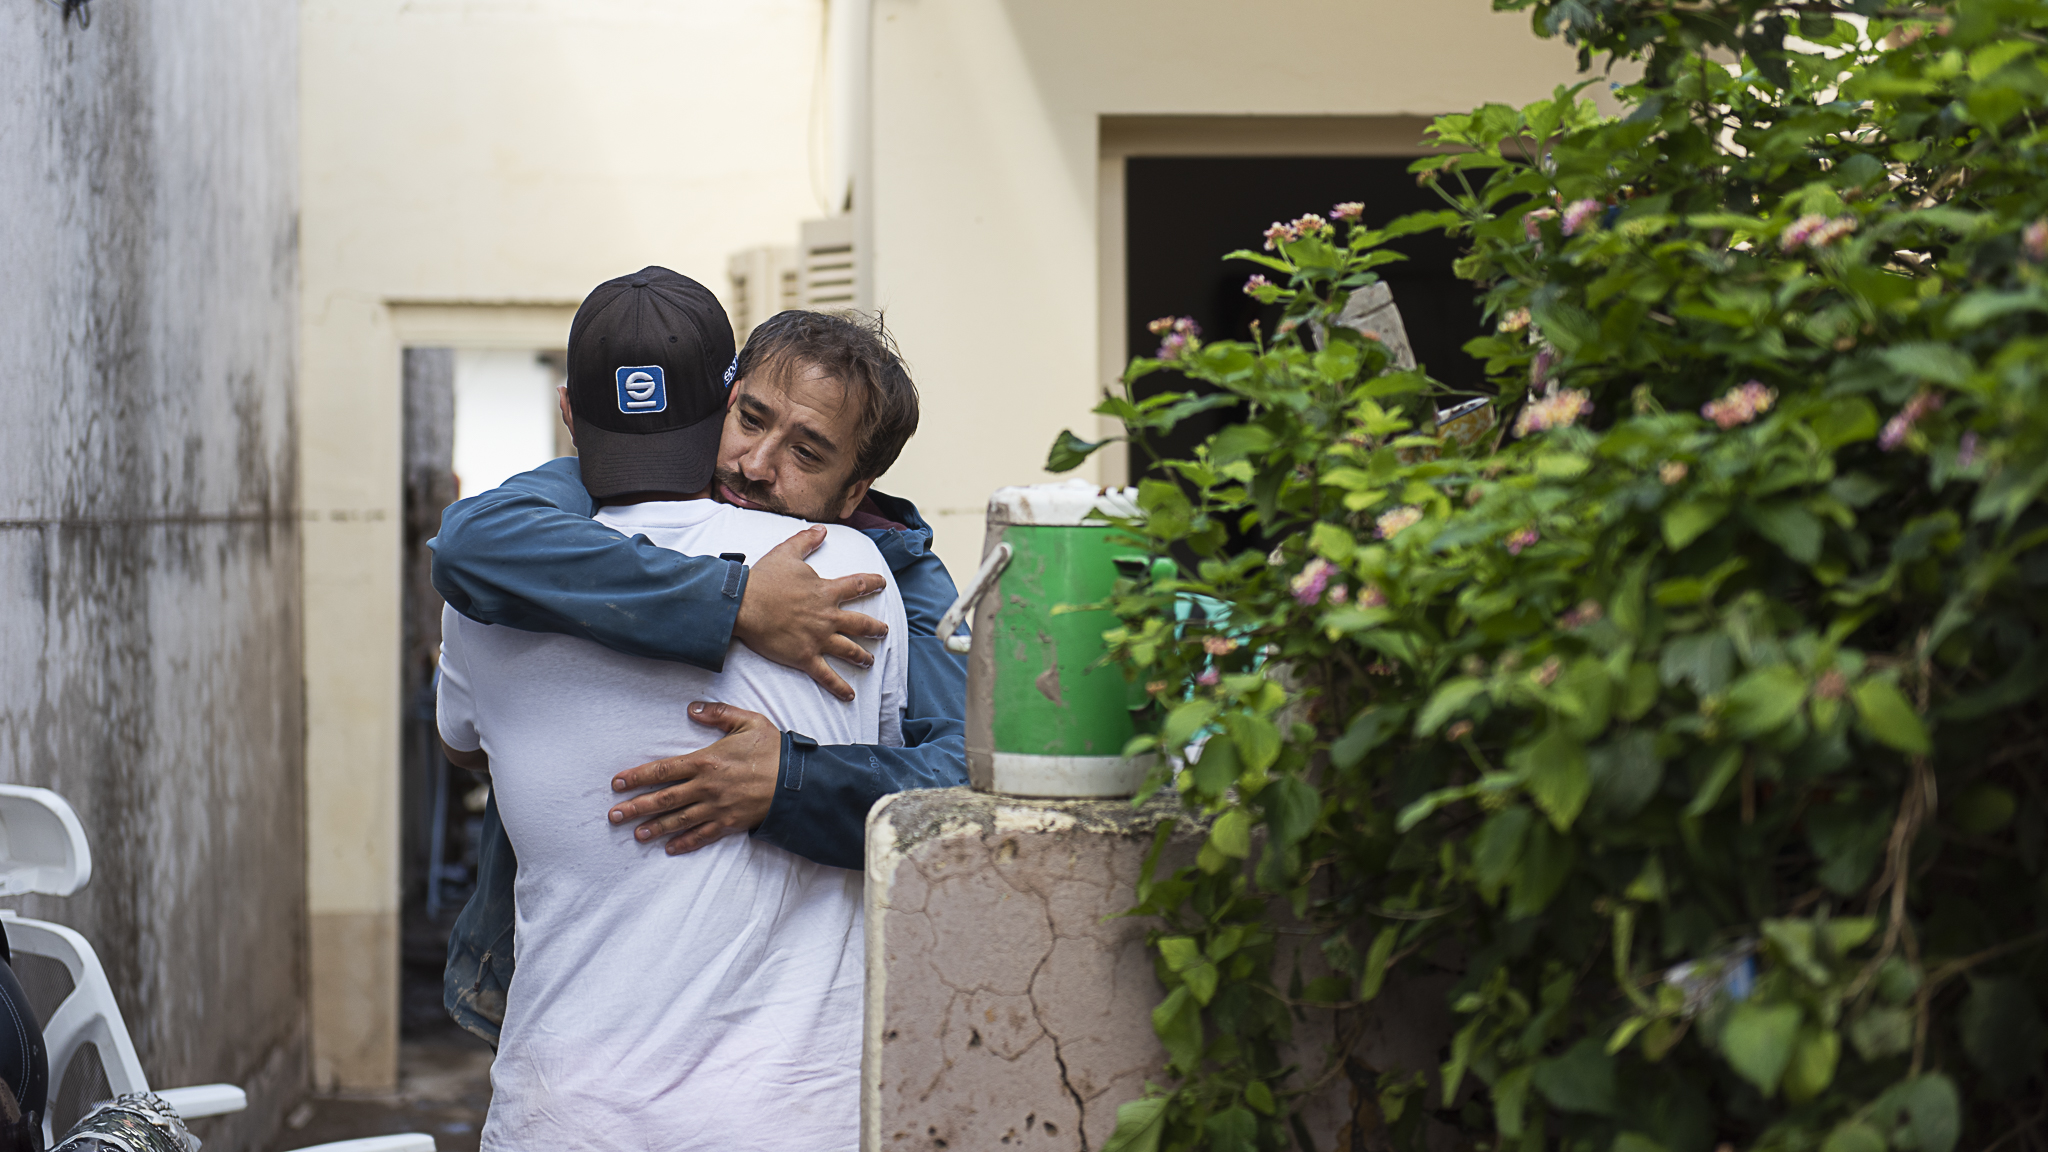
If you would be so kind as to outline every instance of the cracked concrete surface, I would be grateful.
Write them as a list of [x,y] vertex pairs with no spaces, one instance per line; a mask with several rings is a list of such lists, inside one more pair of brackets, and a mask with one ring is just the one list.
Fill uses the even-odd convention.
[[1175,808],[1159,802],[1134,811],[1127,801],[1030,801],[956,789],[891,796],[870,817],[868,878],[869,1036],[864,1073],[864,1147],[871,1149],[1096,1149],[1113,1129],[1115,1106],[1137,1096],[1164,1059],[1148,1016],[1160,993],[1144,943],[1145,921],[1113,918],[1128,906],[1153,830]]
[[[1040,801],[990,795],[963,788],[906,793],[884,799],[869,816],[867,867],[867,1034],[863,1060],[863,1152],[1020,1148],[1096,1152],[1114,1129],[1116,1106],[1140,1096],[1147,1078],[1163,1083],[1164,1053],[1152,1030],[1150,1012],[1163,996],[1144,939],[1151,922],[1119,915],[1134,901],[1135,884],[1159,822],[1179,809],[1163,798],[1134,810],[1127,801]],[[1368,1013],[1304,1013],[1286,1055],[1322,1084],[1301,1110],[1317,1148],[1363,1151],[1385,1146],[1375,1105],[1380,1075],[1403,1070],[1433,1075],[1451,1028],[1444,998],[1453,977],[1393,978]],[[1304,981],[1328,973],[1315,937],[1283,917],[1277,984],[1298,968]],[[1169,865],[1191,859],[1199,839],[1185,831],[1168,847]],[[1341,1037],[1348,1055],[1340,1069],[1331,1066]]]

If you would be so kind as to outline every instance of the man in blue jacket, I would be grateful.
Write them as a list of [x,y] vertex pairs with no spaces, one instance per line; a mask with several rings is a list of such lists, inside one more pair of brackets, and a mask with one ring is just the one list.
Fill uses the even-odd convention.
[[[632,795],[609,812],[614,823],[640,819],[639,838],[666,836],[669,853],[687,852],[741,829],[819,863],[856,870],[862,866],[865,814],[881,796],[899,791],[966,784],[964,737],[965,664],[934,633],[956,587],[931,546],[932,532],[910,502],[870,490],[850,447],[822,439],[816,412],[785,400],[792,392],[738,387],[722,431],[717,497],[730,503],[856,527],[875,542],[897,580],[911,633],[903,747],[820,745],[798,732],[779,732],[763,715],[713,702],[692,703],[689,719],[728,733],[697,753],[628,768],[613,779],[614,792]],[[865,661],[865,652],[848,637],[876,634],[880,623],[837,606],[871,589],[859,576],[825,582],[801,561],[823,538],[822,528],[803,532],[748,566],[742,557],[686,557],[598,524],[575,459],[564,457],[448,508],[432,548],[434,586],[457,612],[481,622],[582,637],[622,652],[720,670],[729,644],[737,639],[772,661],[803,670],[844,699],[851,693],[823,657]],[[495,1044],[512,971],[513,885],[516,863],[493,803],[485,811],[477,888],[451,932],[443,1002],[460,1025]],[[736,383],[775,352],[832,336],[844,355],[843,318],[788,311],[757,327],[733,368]],[[885,371],[905,371],[879,330],[864,351]],[[817,384],[835,378],[822,365],[811,364]]]

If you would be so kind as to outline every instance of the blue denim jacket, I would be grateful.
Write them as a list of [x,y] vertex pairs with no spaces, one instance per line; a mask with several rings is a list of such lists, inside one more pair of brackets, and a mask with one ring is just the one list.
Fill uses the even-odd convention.
[[[683,556],[640,537],[629,539],[590,518],[595,511],[572,458],[563,458],[447,508],[432,547],[434,586],[455,610],[481,622],[583,637],[622,652],[683,662],[714,671],[721,669],[746,579],[746,567],[719,558]],[[767,817],[751,834],[819,863],[853,870],[863,867],[865,815],[882,795],[967,783],[964,750],[965,661],[946,650],[934,630],[956,594],[954,582],[931,547],[932,532],[909,501],[871,493],[883,516],[905,527],[866,529],[895,575],[910,627],[904,747],[822,745],[796,732],[783,733],[779,786]],[[484,814],[476,890],[453,926],[444,978],[444,1004],[459,1024],[495,1045],[513,971],[513,886],[517,863],[492,798]]]

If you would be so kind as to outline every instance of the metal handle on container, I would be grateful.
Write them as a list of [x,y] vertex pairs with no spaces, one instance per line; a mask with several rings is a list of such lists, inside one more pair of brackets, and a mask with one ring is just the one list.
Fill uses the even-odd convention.
[[993,585],[1010,560],[1013,552],[1011,545],[1005,542],[997,545],[984,560],[967,587],[941,617],[937,631],[949,651],[965,654],[970,650],[972,637],[954,635],[980,597]]

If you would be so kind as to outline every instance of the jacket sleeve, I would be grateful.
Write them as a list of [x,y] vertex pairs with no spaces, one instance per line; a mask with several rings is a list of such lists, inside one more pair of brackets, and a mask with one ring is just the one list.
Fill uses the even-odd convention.
[[575,458],[562,458],[510,479],[496,489],[454,503],[444,512],[439,535],[431,541],[433,585],[453,609],[476,621],[583,638],[627,654],[686,663],[713,672],[721,671],[747,581],[746,564],[715,557],[692,557],[656,545],[643,536],[628,538],[592,518],[596,508],[581,482]]
[[875,802],[887,794],[918,789],[961,786],[967,783],[964,749],[965,660],[947,651],[937,636],[912,634],[908,642],[908,703],[902,723],[905,746],[822,745],[796,732],[783,733],[781,777],[768,815],[753,835],[821,864],[859,871],[864,866],[865,818]]

